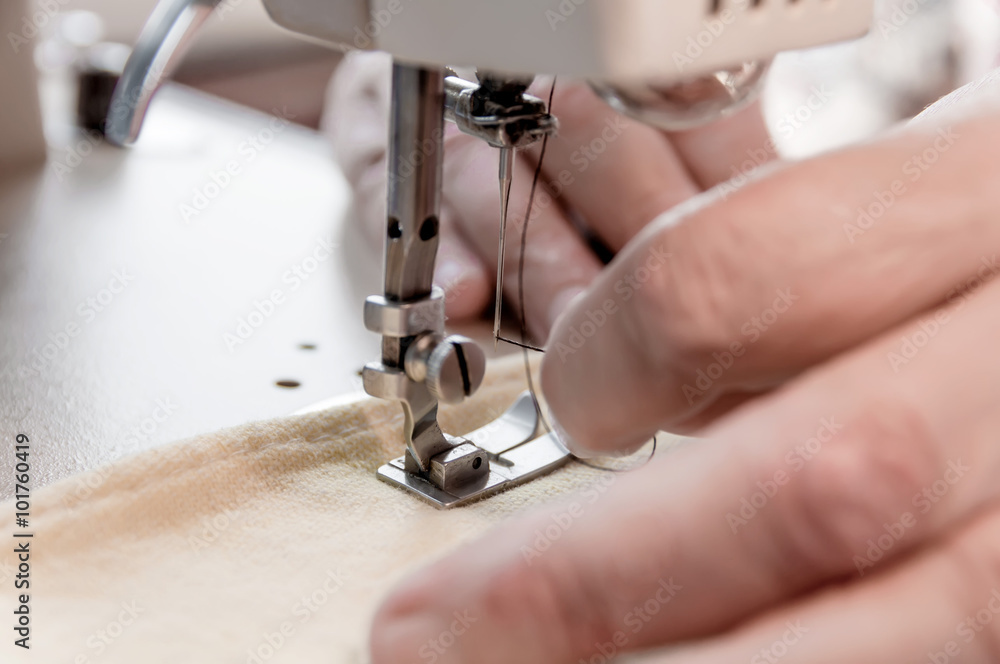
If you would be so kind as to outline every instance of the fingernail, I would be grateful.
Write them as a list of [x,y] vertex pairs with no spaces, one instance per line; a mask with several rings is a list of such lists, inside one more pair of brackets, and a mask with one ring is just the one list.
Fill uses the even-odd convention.
[[576,286],[571,286],[558,293],[552,300],[549,310],[549,330],[551,330],[561,315],[568,309],[572,302],[581,296],[585,291],[584,287]]
[[551,410],[547,409],[547,420],[554,434],[557,441],[569,452],[575,456],[581,458],[595,458],[601,456],[601,453],[595,452],[580,445],[565,429],[560,423]]

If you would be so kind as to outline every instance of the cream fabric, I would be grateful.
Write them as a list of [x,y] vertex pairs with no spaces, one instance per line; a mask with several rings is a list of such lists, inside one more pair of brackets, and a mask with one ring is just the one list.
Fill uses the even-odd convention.
[[[43,488],[33,495],[31,525],[31,651],[12,646],[13,577],[17,562],[10,546],[0,556],[0,614],[4,615],[0,661],[75,664],[95,662],[170,663],[316,662],[343,664],[365,661],[369,620],[380,599],[401,575],[526,507],[600,480],[600,472],[576,463],[514,490],[455,511],[439,511],[375,479],[376,467],[401,453],[401,412],[397,404],[368,400],[356,405],[243,426],[140,454],[108,467]],[[465,432],[483,425],[501,413],[525,387],[522,361],[515,357],[492,368],[485,387],[466,406],[442,409],[441,421],[448,431]],[[0,522],[13,529],[14,504],[0,505]]]

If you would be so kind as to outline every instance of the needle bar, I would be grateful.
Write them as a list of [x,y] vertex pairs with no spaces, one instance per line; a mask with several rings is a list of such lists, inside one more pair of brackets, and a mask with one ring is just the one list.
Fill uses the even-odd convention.
[[497,277],[497,287],[494,317],[494,348],[499,343],[502,312],[505,257],[506,233],[509,200],[512,182],[514,153],[514,148],[500,148],[499,165],[499,177],[501,208],[501,220],[499,238]]

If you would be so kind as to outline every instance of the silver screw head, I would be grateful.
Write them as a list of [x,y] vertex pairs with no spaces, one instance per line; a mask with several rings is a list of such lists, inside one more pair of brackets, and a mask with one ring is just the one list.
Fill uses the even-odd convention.
[[481,385],[485,375],[486,360],[484,352],[472,339],[458,335],[451,335],[436,346],[427,359],[427,371],[426,382],[432,394],[440,401],[446,403],[458,403],[475,393]]

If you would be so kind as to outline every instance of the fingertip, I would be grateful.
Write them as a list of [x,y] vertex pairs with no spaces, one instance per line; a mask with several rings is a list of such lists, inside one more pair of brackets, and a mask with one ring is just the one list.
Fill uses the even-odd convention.
[[392,591],[378,609],[373,619],[369,639],[369,645],[372,664],[403,664],[419,661],[420,645],[428,636],[441,630],[432,612],[426,608],[432,604],[434,597],[430,596],[426,584],[414,583],[415,579],[411,579]]
[[586,290],[585,285],[572,285],[557,293],[552,299],[549,308],[548,330],[553,329],[561,316],[571,307],[573,303],[583,296]]
[[391,92],[391,59],[379,53],[350,53],[336,69],[327,90],[323,114],[320,124],[320,130],[331,139],[335,155],[350,178],[372,160],[374,155],[385,152],[387,145],[387,131]]
[[573,583],[564,588],[560,578],[571,569],[574,559],[537,546],[538,534],[552,522],[553,510],[540,510],[529,516],[506,524],[499,529],[426,567],[394,589],[376,612],[370,637],[372,664],[405,664],[432,661],[436,664],[498,663],[539,664],[543,662],[568,661],[586,645],[578,637],[583,634],[565,621],[571,606],[599,616],[597,606],[582,607],[570,593]]
[[567,431],[553,412],[549,408],[547,419],[553,433],[560,444],[575,457],[587,459],[595,458],[601,456],[600,452],[588,448],[580,444],[580,442]]
[[609,419],[603,409],[615,412],[614,393],[606,393],[607,400],[592,407],[596,395],[604,393],[607,387],[605,371],[593,362],[578,355],[585,345],[585,337],[573,331],[584,327],[573,323],[581,318],[579,310],[587,307],[587,294],[576,288],[576,294],[569,293],[569,302],[553,327],[549,343],[540,368],[540,384],[548,409],[548,421],[559,442],[576,457],[587,459],[632,454],[644,445],[653,433],[647,428],[639,432],[630,429],[627,423],[618,422],[616,427],[596,426]]
[[586,296],[584,289],[574,285],[562,291],[552,299],[550,310],[554,318],[549,339],[549,343],[540,368],[540,382],[548,409],[548,420],[559,442],[576,457],[591,458],[601,455],[599,451],[592,448],[587,436],[586,428],[574,414],[579,412],[581,396],[577,391],[585,388],[589,381],[586,367],[582,367],[572,361],[577,349],[573,347],[565,328],[573,317],[573,310],[584,303]]
[[640,450],[651,438],[653,434],[641,434],[624,441],[618,441],[611,445],[611,441],[595,441],[589,440],[585,443],[581,443],[577,438],[570,434],[550,409],[547,415],[547,420],[558,442],[575,457],[589,460],[619,458],[631,456]]
[[540,381],[547,406],[546,419],[559,443],[575,456],[582,458],[591,458],[600,454],[580,442],[580,437],[571,432],[562,422],[567,421],[572,426],[578,424],[572,416],[574,396],[571,388],[575,383],[565,375],[566,363],[558,360],[558,349],[554,350],[549,348],[542,360]]
[[490,299],[491,287],[490,281],[482,264],[472,256],[463,256],[457,251],[448,251],[442,246],[435,273],[435,283],[445,290],[446,313],[449,318],[462,320],[479,316]]

